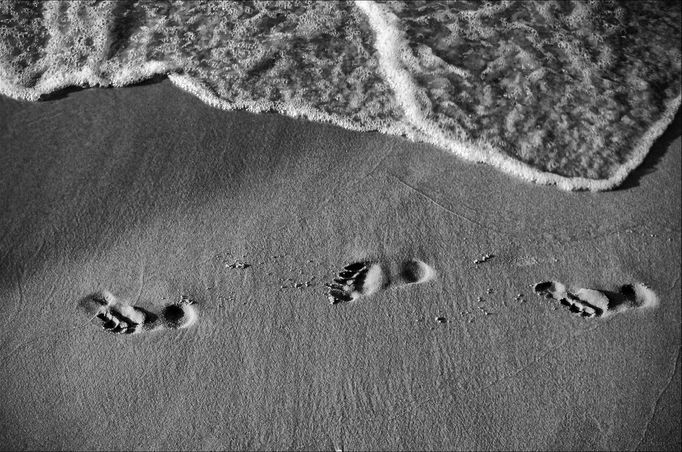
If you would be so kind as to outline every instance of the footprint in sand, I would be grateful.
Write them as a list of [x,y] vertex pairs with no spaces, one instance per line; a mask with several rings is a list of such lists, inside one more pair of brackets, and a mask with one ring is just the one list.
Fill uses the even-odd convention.
[[433,279],[435,275],[434,269],[419,259],[413,259],[394,266],[388,266],[375,262],[366,261],[353,263],[345,266],[332,283],[324,284],[328,289],[328,298],[331,304],[354,301],[361,297],[368,296],[390,287],[397,287],[405,285],[422,283]]
[[556,281],[547,281],[535,284],[534,291],[539,295],[557,301],[571,312],[586,318],[603,318],[632,309],[652,308],[658,305],[658,298],[654,292],[645,285],[640,283],[623,285],[618,292],[581,288],[573,292],[569,291],[564,284]]
[[132,334],[147,331],[184,328],[191,326],[196,320],[197,314],[192,302],[184,297],[180,302],[166,305],[158,315],[137,306],[131,305],[119,299],[107,291],[101,291],[87,296],[80,300],[78,304],[79,308],[89,317],[91,322],[96,322],[106,331],[117,334]]

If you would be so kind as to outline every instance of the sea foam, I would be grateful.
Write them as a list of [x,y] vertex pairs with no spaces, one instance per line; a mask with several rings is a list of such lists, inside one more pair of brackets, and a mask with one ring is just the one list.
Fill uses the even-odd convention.
[[94,3],[49,1],[0,4],[0,93],[18,99],[36,101],[44,95],[69,86],[125,86],[161,74],[210,105],[225,110],[272,111],[361,131],[379,131],[433,144],[466,160],[486,163],[516,177],[569,190],[607,190],[618,186],[643,160],[652,145],[674,117],[681,100],[680,4],[667,2],[628,3],[604,2],[409,2],[184,2]]

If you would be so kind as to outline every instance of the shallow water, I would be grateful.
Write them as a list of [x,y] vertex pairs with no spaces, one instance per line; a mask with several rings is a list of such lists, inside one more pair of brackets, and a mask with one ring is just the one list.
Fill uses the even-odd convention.
[[19,99],[38,100],[42,95],[70,85],[95,86],[125,86],[159,74],[168,74],[173,82],[217,108],[271,111],[333,123],[353,130],[377,130],[434,144],[468,160],[485,162],[524,179],[568,189],[606,190],[617,186],[642,161],[653,142],[669,124],[681,101],[680,3],[670,2],[495,2],[299,2],[52,2],[7,3],[0,5],[0,93]]

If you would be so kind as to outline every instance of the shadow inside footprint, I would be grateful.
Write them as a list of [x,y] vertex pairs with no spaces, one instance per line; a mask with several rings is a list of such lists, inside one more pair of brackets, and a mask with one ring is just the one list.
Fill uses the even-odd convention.
[[534,290],[537,294],[542,295],[548,298],[552,298],[552,293],[555,289],[555,283],[551,281],[544,282],[538,283],[534,285]]
[[635,298],[634,292],[629,284],[623,293],[621,288],[621,292],[617,292],[604,290],[601,292],[608,298],[608,310],[616,310],[621,309],[630,305],[631,304],[631,300]]
[[78,304],[79,308],[86,313],[91,320],[99,319],[100,325],[104,330],[116,334],[132,334],[137,332],[140,328],[154,324],[158,317],[154,314],[142,308],[124,303],[119,300],[109,292],[104,291],[94,293],[81,299]]
[[555,281],[546,281],[534,285],[534,291],[539,295],[557,301],[574,314],[589,318],[609,316],[633,308],[655,307],[658,303],[658,299],[653,291],[643,284],[628,284],[621,287],[619,292],[581,288],[573,293],[567,290],[562,283]]
[[575,294],[568,291],[562,283],[554,281],[548,281],[536,284],[535,283],[534,290],[540,296],[557,301],[570,312],[580,316],[589,318],[601,316],[607,307],[608,300],[601,292],[587,289],[582,289]]
[[196,319],[196,313],[192,302],[184,301],[183,302],[166,305],[161,313],[161,318],[163,323],[166,328],[174,329],[185,328],[194,323]]
[[91,294],[78,301],[78,307],[89,317],[91,322],[96,319],[99,324],[105,331],[115,334],[131,334],[163,328],[177,329],[186,327],[195,322],[197,316],[191,302],[184,299],[179,303],[169,304],[162,311],[160,316],[140,307],[131,305],[120,300],[108,291],[102,291]]
[[392,285],[399,286],[422,283],[433,279],[435,272],[429,265],[417,259],[412,259],[402,263],[397,269],[393,266],[390,274],[385,270],[386,266],[367,261],[357,262],[345,266],[332,283],[324,284],[328,289],[328,298],[331,304],[354,301],[363,296],[371,295]]
[[417,259],[412,259],[403,263],[400,268],[400,278],[407,284],[413,284],[425,282],[433,278],[434,272],[432,268],[424,262]]
[[138,307],[130,306],[129,308],[140,315],[142,319],[142,321],[136,321],[129,317],[114,309],[108,309],[101,312],[96,315],[102,322],[101,326],[106,331],[117,334],[131,334],[136,333],[141,326],[153,324],[158,318],[155,314]]
[[364,295],[368,295],[377,291],[387,284],[384,272],[378,264],[369,262],[357,262],[345,266],[332,283],[325,284],[328,289],[328,298],[332,304],[352,301]]

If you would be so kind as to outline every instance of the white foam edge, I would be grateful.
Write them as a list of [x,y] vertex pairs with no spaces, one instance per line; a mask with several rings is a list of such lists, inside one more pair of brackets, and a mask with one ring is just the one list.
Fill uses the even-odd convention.
[[375,131],[392,135],[404,135],[414,140],[417,135],[411,128],[399,123],[394,122],[368,121],[362,126],[341,116],[323,112],[303,103],[293,102],[245,101],[232,102],[219,97],[201,81],[185,74],[171,73],[167,76],[175,86],[197,97],[205,103],[212,107],[228,111],[239,110],[244,110],[254,113],[260,113],[272,111],[294,118],[301,117],[318,122],[330,123],[349,130],[358,131]]
[[138,66],[124,68],[117,72],[109,79],[103,77],[90,67],[85,67],[78,70],[67,72],[60,72],[44,75],[34,87],[28,88],[10,82],[4,71],[0,71],[0,94],[19,100],[36,101],[42,96],[71,86],[94,87],[107,87],[111,86],[121,87],[139,82],[156,76],[165,74],[172,70],[178,68],[174,65],[155,61],[151,61]]
[[635,144],[629,160],[622,164],[613,175],[606,179],[593,179],[578,177],[567,177],[539,170],[504,154],[496,150],[488,143],[481,141],[471,143],[458,139],[451,134],[442,130],[434,123],[428,120],[418,106],[417,97],[418,88],[407,69],[401,62],[401,55],[410,51],[399,25],[399,19],[386,8],[373,1],[356,0],[355,4],[365,15],[375,34],[375,47],[377,51],[380,68],[387,82],[391,87],[408,120],[421,134],[423,139],[429,143],[448,150],[464,160],[489,164],[505,173],[524,180],[545,185],[555,185],[561,189],[569,191],[578,190],[601,191],[612,189],[621,184],[633,170],[641,164],[655,141],[665,130],[672,121],[680,105],[681,95],[667,102],[665,111],[660,119],[651,125]]
[[87,67],[74,71],[44,75],[34,87],[29,88],[7,81],[12,78],[7,76],[0,65],[0,94],[17,100],[36,101],[43,95],[71,86],[121,87],[140,82],[158,75],[166,75],[175,86],[193,95],[211,107],[227,111],[244,110],[254,113],[273,111],[291,117],[303,117],[312,121],[330,123],[349,130],[364,132],[373,131],[391,135],[404,136],[415,141],[426,141],[420,133],[408,125],[396,122],[365,120],[363,125],[352,122],[344,117],[323,112],[302,103],[288,102],[249,101],[233,102],[220,98],[200,80],[179,72],[177,65],[153,61],[134,67],[126,67],[114,73],[109,80],[98,75],[92,69]]

